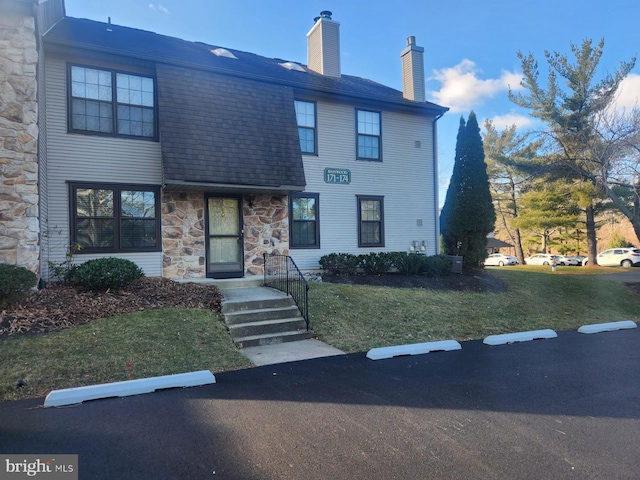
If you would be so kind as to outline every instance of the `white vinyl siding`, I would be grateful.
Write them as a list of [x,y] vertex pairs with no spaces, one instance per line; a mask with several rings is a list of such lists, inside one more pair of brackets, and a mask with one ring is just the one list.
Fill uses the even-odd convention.
[[[46,172],[48,191],[48,231],[42,233],[48,235],[48,249],[44,254],[49,261],[63,262],[69,241],[69,193],[68,182],[88,182],[160,185],[162,181],[160,143],[154,141],[67,133],[67,100],[66,61],[48,56],[45,64],[46,92],[47,156]],[[133,260],[150,276],[162,276],[162,252],[117,254],[119,257]],[[77,263],[101,256],[80,254],[75,257]],[[43,271],[43,277],[48,280],[48,273]]]
[[[437,254],[436,206],[435,179],[432,136],[432,117],[381,110],[382,162],[363,162],[356,159],[354,111],[360,105],[331,103],[318,100],[317,107],[318,156],[303,156],[306,181],[305,191],[319,193],[321,249],[297,249],[289,252],[299,267],[304,270],[319,269],[318,261],[321,256],[334,252],[359,254],[382,251],[408,251],[413,241],[425,241],[428,255]],[[358,247],[357,195],[384,197],[384,232],[385,246],[381,248],[367,247]],[[351,184],[329,184],[324,182],[324,168],[350,169],[351,173]]]

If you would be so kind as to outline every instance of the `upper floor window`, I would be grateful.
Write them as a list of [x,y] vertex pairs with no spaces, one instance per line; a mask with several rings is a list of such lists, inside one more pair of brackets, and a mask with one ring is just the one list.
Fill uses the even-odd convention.
[[78,132],[94,132],[100,134],[156,139],[156,116],[155,87],[154,78],[74,65],[70,67],[70,130]]
[[302,101],[296,100],[295,103],[295,108],[301,148],[302,153],[309,154],[317,154],[316,143],[316,106],[315,102]]
[[291,231],[290,240],[290,244],[291,248],[320,248],[319,215],[319,194],[306,193],[295,194],[290,196],[290,227]]
[[71,189],[72,243],[81,245],[81,253],[114,252],[160,251],[160,209],[159,188],[146,186],[98,184],[72,184]]
[[357,116],[357,158],[368,160],[382,160],[381,155],[381,112],[362,110],[356,110]]
[[384,197],[380,196],[363,196],[357,195],[358,211],[358,247],[368,247],[373,246],[384,247]]

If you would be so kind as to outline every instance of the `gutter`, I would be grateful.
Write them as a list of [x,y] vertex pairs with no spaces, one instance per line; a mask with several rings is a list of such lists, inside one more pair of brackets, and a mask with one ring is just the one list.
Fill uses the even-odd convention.
[[447,108],[435,117],[432,122],[432,137],[433,153],[432,151],[434,166],[433,178],[434,188],[434,210],[436,222],[435,223],[435,237],[434,241],[436,254],[440,254],[440,229],[439,206],[439,194],[438,163],[437,138],[437,127],[436,123],[449,109]]

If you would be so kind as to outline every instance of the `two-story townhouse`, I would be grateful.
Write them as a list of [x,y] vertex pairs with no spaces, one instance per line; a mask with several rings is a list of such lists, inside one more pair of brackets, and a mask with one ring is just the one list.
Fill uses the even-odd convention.
[[436,121],[447,109],[425,101],[423,51],[411,36],[401,53],[404,87],[402,92],[362,78],[341,74],[339,24],[324,11],[307,34],[308,66],[105,23],[61,16],[42,36],[40,44],[39,144],[40,268],[43,279],[49,279],[48,262],[63,262],[70,245],[81,245],[76,262],[103,256],[117,256],[133,260],[149,274],[181,279],[238,277],[262,274],[263,253],[290,254],[302,269],[317,269],[320,256],[332,252],[406,251],[413,246],[431,255],[438,251]]

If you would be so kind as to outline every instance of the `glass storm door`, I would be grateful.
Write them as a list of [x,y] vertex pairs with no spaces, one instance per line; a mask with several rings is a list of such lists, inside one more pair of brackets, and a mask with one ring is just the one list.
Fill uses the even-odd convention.
[[207,277],[219,278],[242,277],[244,272],[243,263],[243,243],[241,211],[241,198],[208,197],[207,202],[208,219],[207,256]]

